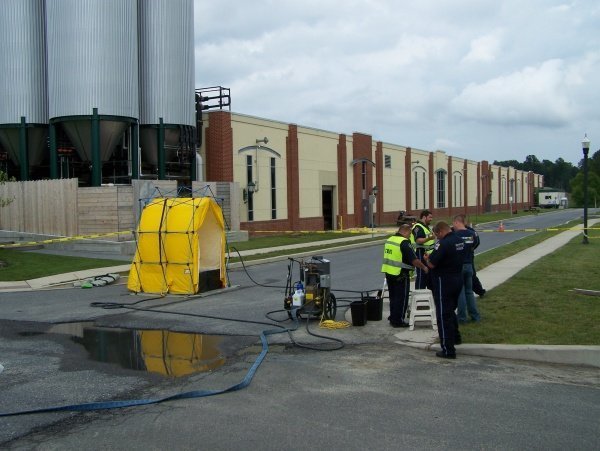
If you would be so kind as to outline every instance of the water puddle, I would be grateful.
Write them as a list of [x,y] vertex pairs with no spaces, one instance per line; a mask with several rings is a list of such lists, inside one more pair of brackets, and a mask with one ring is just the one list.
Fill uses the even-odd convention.
[[180,377],[195,373],[213,370],[223,365],[226,360],[224,350],[234,345],[238,350],[241,345],[232,342],[241,339],[233,337],[177,332],[165,330],[110,328],[94,326],[92,321],[91,322],[67,323],[53,325],[45,333],[69,335],[72,341],[82,345],[87,351],[91,359],[102,362],[117,364],[124,368],[150,372],[172,377]]

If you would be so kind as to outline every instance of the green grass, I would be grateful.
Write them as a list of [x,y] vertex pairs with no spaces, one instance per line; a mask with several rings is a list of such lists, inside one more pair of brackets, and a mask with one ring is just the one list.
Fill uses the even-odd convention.
[[590,244],[583,245],[581,235],[571,240],[568,244],[549,255],[535,262],[501,285],[489,291],[483,299],[477,302],[483,320],[478,324],[470,323],[460,327],[464,343],[534,344],[547,345],[600,345],[600,297],[576,294],[574,288],[600,291],[600,265],[598,261],[600,254],[600,230],[590,230]]
[[351,237],[355,237],[358,235],[364,235],[365,238],[370,238],[371,234],[343,232],[304,233],[298,232],[299,233],[277,234],[271,234],[264,236],[251,237],[248,241],[237,242],[229,243],[229,247],[234,247],[240,251],[298,244],[327,240]]
[[0,261],[4,262],[8,265],[0,268],[0,281],[13,281],[26,280],[53,275],[82,270],[113,266],[119,266],[127,263],[126,261],[118,260],[94,259],[79,257],[62,256],[30,252],[8,249],[0,249]]

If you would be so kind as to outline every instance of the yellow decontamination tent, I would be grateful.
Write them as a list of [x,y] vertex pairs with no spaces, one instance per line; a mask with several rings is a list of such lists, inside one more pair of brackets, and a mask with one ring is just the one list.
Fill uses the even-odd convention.
[[226,242],[224,221],[221,208],[214,199],[207,197],[199,198],[155,198],[142,211],[137,232],[137,249],[130,271],[128,281],[128,289],[135,292],[163,294],[193,294],[226,286],[225,253]]

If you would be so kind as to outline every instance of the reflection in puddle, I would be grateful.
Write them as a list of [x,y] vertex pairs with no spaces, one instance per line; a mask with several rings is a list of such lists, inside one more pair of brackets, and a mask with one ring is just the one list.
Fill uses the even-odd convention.
[[54,325],[47,331],[51,333],[66,334],[75,342],[83,345],[93,360],[110,363],[115,363],[125,368],[146,371],[175,377],[179,377],[199,372],[206,372],[217,368],[225,364],[225,359],[220,350],[224,337],[220,336],[175,332],[164,330],[126,329],[96,327],[89,323],[67,323]]

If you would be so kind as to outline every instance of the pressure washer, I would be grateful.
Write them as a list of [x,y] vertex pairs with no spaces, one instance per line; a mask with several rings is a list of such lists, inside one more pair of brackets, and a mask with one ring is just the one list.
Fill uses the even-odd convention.
[[[291,319],[295,310],[296,316],[318,317],[327,320],[334,320],[337,312],[337,304],[335,296],[331,291],[331,284],[330,261],[321,256],[314,256],[307,260],[288,258],[288,269],[284,301],[284,307]],[[294,281],[293,273],[297,264],[299,271],[299,279]]]

